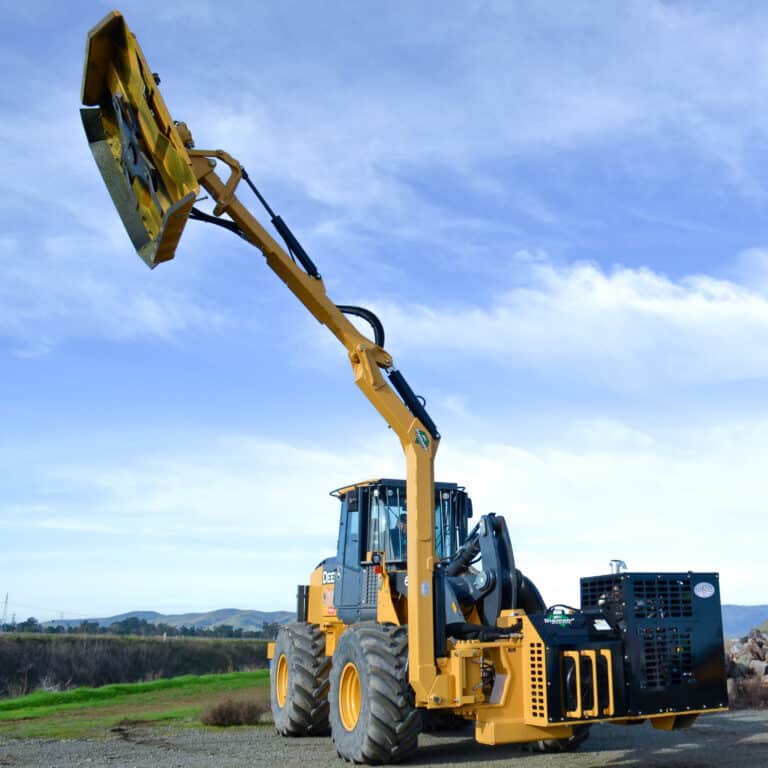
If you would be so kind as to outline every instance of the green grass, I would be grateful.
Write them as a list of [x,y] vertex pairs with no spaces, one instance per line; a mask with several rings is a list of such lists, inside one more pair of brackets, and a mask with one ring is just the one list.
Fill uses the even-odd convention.
[[251,698],[267,700],[268,670],[259,670],[254,672],[240,672],[217,675],[188,676],[131,684],[118,684],[94,688],[80,688],[64,692],[39,692],[18,698],[0,701],[0,736],[51,738],[104,737],[115,726],[161,722],[180,726],[199,725],[199,715],[204,708],[226,698]]

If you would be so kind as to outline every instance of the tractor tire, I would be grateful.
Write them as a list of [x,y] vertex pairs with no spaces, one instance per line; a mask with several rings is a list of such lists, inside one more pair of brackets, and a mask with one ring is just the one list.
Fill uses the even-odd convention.
[[327,735],[329,728],[329,713],[328,694],[331,659],[325,655],[325,636],[315,624],[295,623],[281,628],[275,642],[275,653],[270,665],[270,686],[271,708],[276,729],[283,736]]
[[330,717],[333,740],[339,756],[355,763],[379,764],[400,762],[411,756],[417,748],[418,735],[421,729],[421,713],[415,708],[407,674],[408,640],[407,627],[366,622],[351,627],[342,634],[335,651],[330,677]]
[[547,753],[558,753],[574,751],[589,737],[591,725],[578,725],[573,728],[573,732],[570,737],[558,739],[548,739],[528,742],[523,745],[523,749],[530,752]]

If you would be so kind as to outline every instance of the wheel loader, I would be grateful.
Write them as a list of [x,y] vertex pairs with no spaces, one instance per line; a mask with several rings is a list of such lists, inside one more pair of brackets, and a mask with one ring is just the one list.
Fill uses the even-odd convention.
[[[337,553],[321,561],[297,593],[297,621],[281,629],[270,649],[272,710],[277,730],[288,737],[330,733],[339,756],[355,762],[377,764],[403,761],[413,754],[422,728],[473,725],[476,740],[486,745],[516,743],[540,750],[569,750],[583,741],[593,723],[637,724],[647,720],[656,728],[669,730],[690,726],[700,714],[727,708],[719,584],[717,573],[615,571],[581,580],[581,606],[546,605],[535,585],[517,568],[505,519],[492,513],[474,517],[470,496],[459,484],[434,481],[434,460],[441,437],[435,423],[385,348],[384,328],[377,317],[365,308],[334,303],[327,294],[319,270],[286,223],[271,208],[241,164],[224,150],[196,149],[189,126],[173,119],[160,93],[159,82],[120,13],[112,12],[88,33],[82,92],[82,123],[96,163],[136,251],[150,267],[172,259],[189,218],[226,229],[260,251],[267,264],[317,320],[346,348],[356,384],[398,437],[405,456],[405,479],[373,479],[339,488],[340,516]],[[262,206],[284,245],[275,240],[236,194],[243,181]],[[201,187],[215,204],[211,213],[197,207]],[[363,334],[350,317],[367,322],[371,333]]]

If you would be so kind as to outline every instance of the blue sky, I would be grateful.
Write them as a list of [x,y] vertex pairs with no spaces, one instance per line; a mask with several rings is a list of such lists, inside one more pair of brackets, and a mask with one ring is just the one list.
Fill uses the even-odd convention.
[[[436,477],[467,485],[478,512],[501,512],[508,520],[518,563],[550,601],[576,602],[579,577],[605,572],[610,558],[621,557],[635,570],[718,570],[727,603],[767,602],[763,544],[768,486],[768,216],[768,13],[755,4],[663,2],[462,3],[227,3],[193,2],[181,4],[126,2],[121,8],[156,71],[172,115],[189,123],[199,147],[222,147],[237,157],[316,260],[334,300],[374,308],[387,328],[387,348],[427,404],[443,435]],[[150,272],[134,254],[90,156],[77,113],[85,35],[111,7],[98,2],[35,3],[5,10],[0,65],[13,75],[0,89],[0,138],[4,147],[0,197],[0,592],[17,618],[102,615],[135,609],[292,608],[296,586],[336,545],[337,508],[327,491],[358,479],[404,474],[398,441],[354,386],[344,351],[285,290],[256,253],[228,233],[191,222],[174,261]]]

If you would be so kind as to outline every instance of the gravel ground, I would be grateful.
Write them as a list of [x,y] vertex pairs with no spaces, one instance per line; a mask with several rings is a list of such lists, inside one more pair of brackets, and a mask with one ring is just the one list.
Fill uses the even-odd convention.
[[[485,747],[473,742],[471,729],[458,733],[420,736],[420,748],[410,765],[458,768],[465,766],[501,767],[516,763],[522,768],[594,768],[606,766],[623,768],[768,768],[768,712],[740,711],[702,717],[693,728],[671,733],[656,731],[647,724],[638,727],[594,726],[590,737],[577,753],[553,755],[529,754],[511,746]],[[0,766],[39,768],[108,767],[143,768],[242,768],[256,766],[275,766],[281,768],[339,768],[347,765],[337,757],[329,738],[284,739],[268,726],[215,731],[198,729],[182,730],[143,725],[119,730],[109,740],[44,740],[3,738],[0,742]]]

